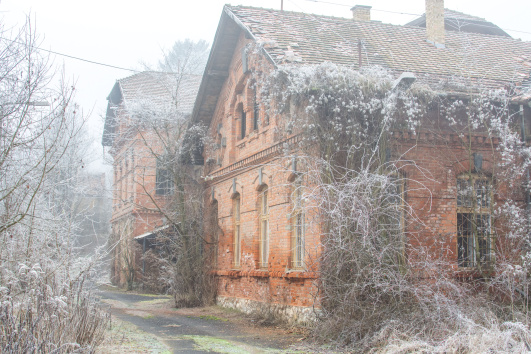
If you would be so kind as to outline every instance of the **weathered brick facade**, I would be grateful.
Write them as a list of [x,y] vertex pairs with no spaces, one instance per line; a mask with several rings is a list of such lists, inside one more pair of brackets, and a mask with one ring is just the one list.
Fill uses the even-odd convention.
[[[304,320],[311,316],[311,308],[319,308],[318,283],[321,228],[319,217],[306,210],[304,216],[304,258],[302,264],[296,264],[296,246],[293,240],[298,228],[294,222],[297,212],[294,193],[297,176],[292,157],[297,155],[298,136],[290,136],[278,123],[283,119],[266,110],[260,96],[260,82],[255,82],[257,73],[267,73],[280,64],[316,64],[327,60],[360,67],[377,64],[386,67],[398,77],[404,71],[414,71],[422,83],[442,92],[455,89],[447,75],[454,75],[453,52],[444,52],[427,42],[425,30],[361,21],[309,16],[302,14],[241,7],[225,7],[210,57],[191,119],[208,124],[208,134],[214,143],[205,149],[205,200],[217,213],[218,232],[207,226],[206,233],[217,247],[215,260],[218,279],[218,302],[249,311],[272,305],[276,311]],[[470,144],[451,129],[439,126],[435,129],[418,130],[416,134],[398,131],[393,133],[389,142],[393,156],[403,164],[400,168],[406,182],[404,188],[405,198],[419,223],[409,223],[406,215],[404,226],[408,237],[406,257],[441,257],[453,265],[453,271],[463,268],[463,254],[459,255],[458,224],[458,178],[471,170],[490,177],[496,158],[496,142],[481,134],[472,135]],[[488,85],[496,86],[512,80],[511,73],[499,71],[481,79]],[[506,60],[501,50],[481,56],[477,69],[493,61]],[[479,34],[473,34],[483,47],[497,44],[498,40]],[[436,40],[451,47],[463,39],[457,34],[447,34],[448,40]],[[404,32],[408,34],[396,39],[400,43],[397,48],[393,39],[384,42],[379,33],[391,36]],[[264,258],[263,225],[267,225],[268,249],[266,262]],[[353,54],[343,41],[346,38],[359,45]],[[409,52],[401,52],[416,45],[420,51],[412,59]],[[421,278],[429,277],[431,269],[417,269]],[[262,202],[267,189],[268,212],[264,215]],[[481,167],[471,166],[476,155],[481,158]],[[492,248],[504,249],[499,240],[493,240]],[[517,47],[524,52],[531,52],[531,45]],[[513,40],[506,40],[505,45],[518,46]],[[417,249],[430,250],[428,255],[418,253]],[[529,109],[525,107],[525,120],[531,116]],[[392,52],[392,60],[381,55]]]
[[[318,258],[319,233],[314,231],[316,226],[308,222],[305,232],[305,267],[293,267],[291,263],[292,243],[291,215],[293,208],[291,197],[293,190],[293,174],[288,165],[292,162],[281,157],[282,143],[275,134],[277,120],[267,116],[262,106],[254,105],[259,99],[259,89],[252,80],[251,72],[257,68],[265,69],[261,56],[248,56],[247,65],[249,69],[245,74],[242,69],[242,50],[250,41],[241,35],[232,58],[228,77],[220,94],[226,100],[219,100],[209,130],[209,135],[217,141],[216,147],[206,150],[206,175],[207,203],[217,203],[218,223],[220,227],[216,269],[215,273],[219,276],[218,299],[237,299],[303,307],[309,307],[316,304],[316,268],[312,261]],[[268,251],[267,265],[260,264],[260,198],[265,187],[268,191]],[[238,200],[240,204],[240,264],[235,264],[235,204]],[[242,115],[246,119],[244,135],[242,131]]]
[[178,77],[174,74],[151,72],[144,72],[117,81],[108,98],[109,101],[102,144],[110,148],[109,152],[113,160],[113,202],[111,222],[112,234],[109,243],[112,252],[111,279],[114,284],[131,287],[144,282],[143,276],[157,277],[159,272],[150,265],[142,261],[143,242],[134,238],[142,235],[146,236],[166,224],[162,212],[171,198],[171,193],[160,189],[157,183],[157,162],[163,154],[163,142],[159,134],[148,124],[144,124],[134,115],[141,114],[134,105],[139,103],[163,106],[178,103],[185,114],[189,112],[197,90],[199,78],[191,76],[181,80],[180,87],[176,85]]

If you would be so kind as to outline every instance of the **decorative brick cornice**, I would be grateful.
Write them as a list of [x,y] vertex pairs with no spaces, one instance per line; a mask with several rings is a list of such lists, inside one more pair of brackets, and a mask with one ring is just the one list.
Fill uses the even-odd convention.
[[236,174],[240,173],[247,168],[258,165],[267,160],[273,157],[280,155],[285,145],[294,145],[298,143],[302,140],[302,135],[295,135],[269,147],[259,152],[238,161],[232,164],[217,170],[208,175],[205,179],[209,182],[229,178]]

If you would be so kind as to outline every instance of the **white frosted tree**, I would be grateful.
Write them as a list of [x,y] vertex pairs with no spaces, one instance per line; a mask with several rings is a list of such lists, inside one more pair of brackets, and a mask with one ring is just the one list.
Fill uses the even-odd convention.
[[84,282],[90,274],[93,264],[93,260],[80,260],[74,256],[72,241],[75,235],[74,218],[68,195],[73,187],[76,174],[83,164],[82,135],[84,120],[73,103],[73,87],[55,76],[47,58],[38,51],[38,39],[29,21],[15,33],[0,28],[3,39],[0,43],[0,271],[0,352],[65,352],[75,350],[92,350],[101,341],[106,317],[89,295],[84,286]]
[[194,40],[186,39],[176,41],[170,50],[164,52],[163,57],[158,63],[158,68],[160,71],[187,74],[202,75],[207,62],[210,49],[209,43],[204,40],[192,41]]

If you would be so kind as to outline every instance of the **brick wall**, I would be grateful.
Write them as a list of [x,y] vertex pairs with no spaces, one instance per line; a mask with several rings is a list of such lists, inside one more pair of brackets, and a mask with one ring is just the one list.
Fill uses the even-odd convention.
[[[250,42],[242,36],[234,53],[228,77],[223,87],[209,130],[209,135],[219,142],[225,137],[226,147],[219,146],[205,150],[206,160],[214,161],[214,165],[206,166],[206,174],[215,173],[239,161],[259,156],[257,160],[232,171],[225,171],[207,184],[206,203],[212,203],[212,189],[218,206],[218,224],[220,228],[216,272],[219,277],[218,296],[222,298],[243,299],[305,307],[319,304],[315,301],[316,287],[316,266],[312,261],[317,259],[319,250],[319,234],[316,223],[307,218],[306,223],[305,244],[306,268],[293,270],[290,263],[292,235],[290,214],[294,208],[290,200],[292,190],[290,160],[273,153],[267,154],[263,152],[279,142],[274,133],[277,126],[277,119],[260,107],[258,129],[254,129],[255,109],[255,99],[261,100],[251,74],[242,72],[242,48]],[[259,208],[260,192],[266,185],[268,189],[269,223],[269,254],[267,267],[259,267],[260,234],[260,223]],[[237,194],[240,200],[241,262],[239,266],[234,266],[234,198]],[[250,71],[270,70],[271,66],[259,56],[247,55]],[[241,126],[242,111],[245,112],[247,129],[243,138]],[[260,185],[260,173],[263,178]]]
[[128,266],[126,257],[134,268],[134,275],[135,283],[142,282],[142,251],[134,237],[141,235],[163,225],[163,218],[158,209],[164,207],[169,196],[156,195],[156,159],[155,154],[160,153],[162,146],[155,135],[144,131],[137,131],[135,127],[127,127],[127,118],[122,111],[118,118],[120,122],[120,133],[115,142],[111,151],[113,159],[113,204],[111,220],[113,250],[111,279],[113,283],[122,286],[126,285]]
[[[218,210],[219,238],[216,273],[219,278],[218,296],[224,303],[253,301],[303,307],[319,305],[316,286],[320,245],[320,223],[315,209],[306,211],[305,226],[305,269],[292,269],[291,256],[292,219],[289,214],[294,210],[291,198],[293,175],[289,157],[273,148],[280,142],[275,130],[280,129],[279,118],[261,109],[259,128],[253,131],[255,85],[251,74],[242,72],[241,50],[249,41],[242,36],[232,58],[231,70],[222,90],[209,131],[214,140],[226,139],[226,146],[205,149],[206,160],[212,162],[205,167],[207,203],[212,203],[212,198],[216,201]],[[405,228],[408,236],[406,254],[408,258],[439,257],[451,266],[446,270],[470,274],[469,270],[459,269],[457,245],[457,177],[472,170],[470,159],[472,152],[483,156],[482,173],[487,176],[494,176],[495,142],[478,133],[470,142],[464,141],[448,127],[442,127],[438,122],[437,133],[420,131],[416,134],[401,132],[394,133],[390,140],[391,149],[406,180],[405,198],[419,222],[406,217]],[[260,234],[260,191],[266,184],[269,191],[269,206],[270,248],[267,268],[263,269],[259,266]],[[234,196],[239,196],[240,205],[241,251],[241,265],[234,266],[235,239]],[[250,71],[271,70],[259,56],[248,56]],[[242,110],[247,118],[245,137],[241,136],[241,124]],[[430,277],[429,272],[424,269],[416,269],[421,277]],[[495,248],[500,249],[504,241],[496,240]],[[296,142],[291,148],[297,155]],[[420,255],[419,249],[429,251]],[[270,116],[266,125],[265,116]],[[430,118],[426,116],[430,128]]]

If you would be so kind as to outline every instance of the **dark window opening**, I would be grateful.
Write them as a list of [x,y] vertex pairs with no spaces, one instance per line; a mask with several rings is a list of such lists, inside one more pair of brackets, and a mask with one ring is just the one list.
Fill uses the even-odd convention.
[[156,195],[168,195],[172,194],[173,190],[173,183],[171,171],[165,158],[164,160],[157,160],[156,179]]
[[242,107],[240,112],[241,120],[241,125],[240,123],[241,130],[240,135],[241,133],[241,139],[245,138],[246,134],[246,114]]
[[254,92],[254,107],[253,126],[253,130],[258,130],[259,122],[259,107],[256,94],[256,89]]
[[457,181],[457,241],[458,267],[473,267],[482,265],[486,265],[492,262],[491,231],[491,183],[488,179],[475,176],[460,178]]

